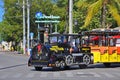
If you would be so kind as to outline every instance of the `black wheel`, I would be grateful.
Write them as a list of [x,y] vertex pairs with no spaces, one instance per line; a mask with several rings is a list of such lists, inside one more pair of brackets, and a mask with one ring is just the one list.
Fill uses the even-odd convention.
[[105,67],[110,67],[111,63],[103,63]]
[[91,57],[87,54],[86,53],[83,57],[83,62],[85,65],[89,65],[91,60]]
[[63,70],[65,66],[65,61],[61,60],[63,61],[60,61],[60,69]]
[[81,65],[79,65],[80,70],[81,69],[83,69],[87,68],[87,65],[85,64]]
[[37,71],[41,71],[42,69],[42,67],[35,67],[36,72]]
[[55,64],[56,67],[60,67],[60,62],[58,61],[56,61]]
[[65,71],[66,70],[69,70],[71,68],[68,66],[64,66]]
[[54,71],[59,71],[60,69],[60,61],[55,61],[55,65],[56,66],[52,67]]
[[66,59],[65,62],[67,66],[74,64],[73,63],[73,56],[69,55],[65,57],[67,58]]
[[55,71],[59,71],[60,69],[60,67],[53,67],[54,72]]

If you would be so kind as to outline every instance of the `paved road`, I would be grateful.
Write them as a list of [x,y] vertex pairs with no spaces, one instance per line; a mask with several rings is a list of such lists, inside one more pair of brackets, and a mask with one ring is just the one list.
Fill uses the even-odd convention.
[[27,64],[28,56],[22,55],[16,55],[16,54],[0,52],[0,80],[84,80],[82,79],[87,80],[102,80],[100,79],[105,80],[120,80],[120,65],[118,64],[114,65],[113,64],[111,68],[105,68],[102,64],[92,65],[90,66],[86,69],[79,69],[78,66],[71,67],[71,69],[69,70],[57,71],[53,71],[52,68],[45,68],[41,71],[35,71],[33,67],[28,67]]

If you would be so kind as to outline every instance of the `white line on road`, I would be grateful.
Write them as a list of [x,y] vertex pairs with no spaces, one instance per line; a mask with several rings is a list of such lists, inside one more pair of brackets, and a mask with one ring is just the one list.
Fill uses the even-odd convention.
[[94,77],[100,77],[102,76],[97,73],[93,72],[89,72],[89,74],[93,74]]
[[83,75],[86,73],[80,72],[76,72],[76,75],[80,77],[86,77],[86,75]]
[[0,76],[0,79],[6,79],[9,75],[10,74],[7,74]]
[[45,72],[41,72],[40,77],[47,77],[47,74],[49,73]]
[[30,78],[34,77],[35,73],[28,73],[30,74],[26,75],[26,78]]
[[59,72],[54,72],[53,75],[53,77],[61,77]]
[[120,77],[120,73],[118,72],[114,73],[114,75],[117,75],[115,76]]
[[105,73],[100,73],[104,75],[105,75],[105,76],[110,78],[114,78],[115,77],[111,74],[107,73],[103,72]]
[[18,78],[22,76],[22,73],[17,73],[19,74],[16,74],[12,77],[14,78]]
[[65,72],[67,78],[68,77],[74,77],[74,73],[70,72]]

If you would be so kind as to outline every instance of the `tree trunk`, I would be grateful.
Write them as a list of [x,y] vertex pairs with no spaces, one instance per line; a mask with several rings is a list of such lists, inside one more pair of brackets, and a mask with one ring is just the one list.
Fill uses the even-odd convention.
[[103,2],[103,6],[101,12],[101,28],[106,28],[106,10],[107,12],[106,7],[106,2],[107,1]]
[[107,10],[106,5],[109,4],[110,0],[104,0],[103,2],[103,6],[101,12],[101,28],[106,28],[106,16]]

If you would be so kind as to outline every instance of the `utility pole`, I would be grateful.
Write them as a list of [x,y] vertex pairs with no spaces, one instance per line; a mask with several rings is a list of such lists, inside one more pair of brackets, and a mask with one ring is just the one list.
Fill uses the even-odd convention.
[[30,7],[29,0],[27,0],[27,47],[28,51],[27,49],[29,55],[30,54],[30,50],[29,52],[30,46],[30,38],[29,40],[30,36]]
[[38,41],[40,41],[40,32],[39,29],[40,31],[40,26],[38,22]]
[[73,19],[72,15],[73,5],[73,0],[69,0],[69,34],[72,34],[73,32]]
[[26,45],[26,41],[25,32],[25,0],[23,0],[23,54],[25,54]]

